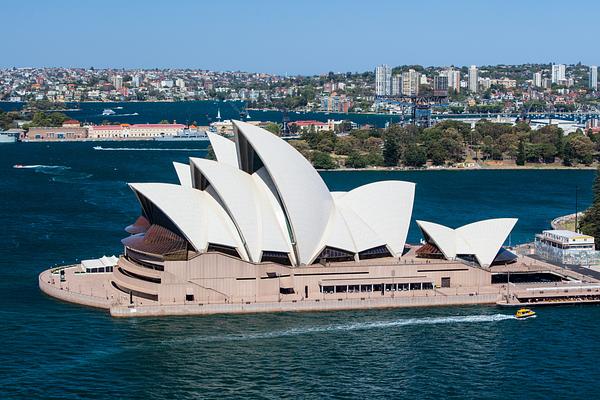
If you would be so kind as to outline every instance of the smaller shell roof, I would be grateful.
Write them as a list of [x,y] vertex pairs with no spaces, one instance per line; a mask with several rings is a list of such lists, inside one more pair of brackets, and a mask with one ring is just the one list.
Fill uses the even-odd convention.
[[248,260],[242,241],[231,219],[214,198],[206,192],[177,185],[161,183],[133,183],[129,186],[137,193],[151,202],[163,212],[182,233],[194,248],[200,252],[206,251],[209,243],[232,247],[237,249],[243,259]]
[[490,266],[518,220],[514,218],[500,218],[479,221],[454,229],[435,223],[424,221],[416,221],[424,235],[440,249],[446,258],[453,259],[460,255],[473,255],[481,266],[486,267]]

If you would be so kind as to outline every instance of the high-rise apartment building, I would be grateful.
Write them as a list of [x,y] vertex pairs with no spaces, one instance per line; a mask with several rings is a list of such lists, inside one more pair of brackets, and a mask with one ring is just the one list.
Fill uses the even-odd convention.
[[458,70],[454,70],[453,68],[449,68],[449,69],[443,72],[447,77],[448,81],[448,88],[456,92],[460,92],[460,71]]
[[478,89],[478,70],[476,65],[472,65],[469,67],[468,74],[468,88],[470,92],[476,93]]
[[376,79],[375,91],[377,96],[386,96],[391,94],[391,75],[392,71],[391,67],[385,64],[377,66],[375,71]]
[[589,88],[595,91],[596,90],[598,89],[598,67],[596,66],[590,66],[589,77]]
[[533,75],[533,86],[537,87],[541,87],[542,85],[542,73],[540,72],[535,72]]
[[553,64],[552,67],[552,82],[553,84],[557,84],[561,82],[566,80],[566,66],[563,64]]
[[420,73],[414,70],[415,69],[411,69],[402,73],[402,94],[406,96],[414,96],[419,94]]
[[434,95],[446,95],[448,92],[448,76],[444,74],[440,74],[439,76],[435,76],[433,79],[433,87]]
[[120,75],[115,75],[111,77],[111,82],[115,89],[119,90],[120,89],[123,87],[123,77]]
[[394,96],[400,95],[402,92],[402,78],[400,74],[396,74],[392,76],[391,85],[391,95]]

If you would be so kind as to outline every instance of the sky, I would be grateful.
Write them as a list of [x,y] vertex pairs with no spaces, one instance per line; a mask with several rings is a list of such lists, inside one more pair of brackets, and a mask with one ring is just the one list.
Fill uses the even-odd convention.
[[419,64],[423,66],[513,64],[541,62],[600,64],[598,17],[600,10],[600,1],[510,0],[395,1],[281,0],[196,0],[118,0],[83,1],[79,0],[0,0],[0,12],[3,31],[0,43],[0,68],[23,67],[166,68],[193,68],[226,71],[235,70],[293,75],[298,74],[308,75],[335,72],[360,72],[374,69],[375,65],[385,63],[390,65]]

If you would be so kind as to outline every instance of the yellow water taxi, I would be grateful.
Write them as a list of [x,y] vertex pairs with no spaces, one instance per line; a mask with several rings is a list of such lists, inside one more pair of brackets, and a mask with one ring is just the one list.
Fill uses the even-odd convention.
[[518,319],[524,319],[534,317],[536,316],[536,313],[532,310],[528,308],[521,308],[516,312],[515,317]]

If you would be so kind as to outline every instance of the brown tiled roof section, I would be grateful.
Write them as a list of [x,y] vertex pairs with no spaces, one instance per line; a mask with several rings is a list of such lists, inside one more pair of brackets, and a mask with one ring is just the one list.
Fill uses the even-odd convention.
[[187,243],[185,239],[165,228],[158,225],[151,225],[146,232],[130,236],[122,240],[122,243],[129,248],[146,253],[164,255],[187,250]]
[[416,251],[417,256],[432,256],[430,255],[440,256],[443,254],[442,253],[435,245],[427,243],[418,249]]
[[145,232],[148,230],[150,226],[150,222],[143,216],[139,216],[135,222],[134,224],[130,225],[125,228],[125,231],[131,234],[136,234]]

